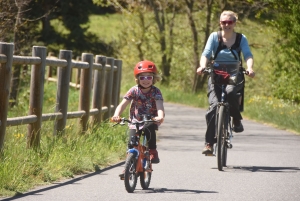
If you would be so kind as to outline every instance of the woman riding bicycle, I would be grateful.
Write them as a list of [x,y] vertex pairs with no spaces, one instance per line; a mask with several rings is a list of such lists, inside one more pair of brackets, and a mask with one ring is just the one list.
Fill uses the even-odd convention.
[[[220,28],[221,30],[218,36],[218,32],[211,33],[208,39],[204,50],[201,56],[200,62],[200,66],[197,70],[197,74],[201,75],[212,57],[216,61],[234,61],[241,60],[239,57],[239,49],[242,53],[247,66],[248,75],[253,78],[255,74],[253,70],[253,62],[254,64],[253,56],[250,50],[247,39],[244,35],[241,35],[239,46],[236,50],[232,48],[236,42],[237,36],[239,34],[234,31],[238,17],[237,14],[232,11],[223,11],[220,16]],[[212,84],[211,77],[208,80],[208,100],[210,105],[206,115],[207,128],[205,138],[205,147],[202,152],[204,154],[213,154],[213,144],[216,143],[215,134],[215,121],[217,104],[220,100],[220,87],[216,86]],[[227,95],[227,99],[230,105],[230,114],[233,118],[233,132],[241,132],[244,130],[243,126],[241,122],[242,118],[239,108],[239,103],[236,93],[244,88],[244,82],[237,82],[241,84],[233,85],[227,85],[226,88]],[[239,73],[238,80],[242,81],[244,77],[242,73]],[[220,44],[220,39],[222,42],[222,47],[218,48]]]

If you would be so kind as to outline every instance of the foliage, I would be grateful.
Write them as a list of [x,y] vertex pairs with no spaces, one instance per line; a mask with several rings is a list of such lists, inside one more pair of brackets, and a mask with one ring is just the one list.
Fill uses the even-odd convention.
[[274,29],[278,31],[278,36],[279,36],[276,40],[273,50],[273,55],[277,55],[271,58],[271,61],[273,66],[272,71],[271,84],[272,82],[273,95],[278,98],[290,100],[295,102],[300,103],[300,79],[299,81],[300,73],[299,65],[300,61],[300,52],[299,48],[300,40],[300,18],[299,14],[300,10],[300,4],[295,0],[271,0],[271,5],[277,10],[277,14],[275,20],[270,22]]
[[88,24],[90,15],[94,11],[96,6],[92,4],[92,0],[84,1],[79,0],[51,1],[36,0],[31,2],[29,6],[31,12],[26,15],[32,19],[32,23],[36,24],[41,23],[41,27],[39,29],[35,29],[35,34],[38,36],[36,41],[47,47],[50,51],[57,53],[61,49],[67,49],[72,50],[74,56],[81,56],[82,52],[102,54],[109,56],[114,56],[114,48],[112,44],[106,43],[103,39],[99,39],[97,35],[88,31],[89,27]]

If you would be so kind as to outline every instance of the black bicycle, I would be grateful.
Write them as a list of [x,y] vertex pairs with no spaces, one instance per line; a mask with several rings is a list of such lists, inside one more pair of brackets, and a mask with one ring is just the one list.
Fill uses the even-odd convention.
[[[215,137],[217,141],[215,149],[215,153],[213,155],[217,155],[218,170],[221,171],[223,170],[223,167],[226,167],[227,161],[227,149],[231,149],[233,147],[231,141],[233,137],[231,118],[230,115],[230,106],[227,101],[227,97],[226,86],[229,85],[233,85],[237,84],[238,73],[242,73],[247,74],[247,73],[244,69],[240,70],[241,69],[240,65],[236,62],[219,62],[218,65],[213,64],[213,68],[208,67],[204,71],[204,73],[209,73],[211,77],[212,83],[216,86],[221,88],[221,98],[220,103],[219,101],[217,105],[216,116],[216,123],[215,121],[216,129]],[[242,94],[238,94],[239,97]]]

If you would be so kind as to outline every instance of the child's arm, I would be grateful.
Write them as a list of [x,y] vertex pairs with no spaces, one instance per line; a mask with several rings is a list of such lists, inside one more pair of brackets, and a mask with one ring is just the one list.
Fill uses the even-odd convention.
[[164,111],[163,100],[156,100],[156,104],[158,115],[159,116],[155,117],[155,120],[160,121],[158,122],[163,123],[165,114]]
[[131,101],[129,100],[123,99],[121,103],[118,105],[112,118],[112,120],[117,122],[120,121],[120,116],[124,110],[125,110],[127,106]]

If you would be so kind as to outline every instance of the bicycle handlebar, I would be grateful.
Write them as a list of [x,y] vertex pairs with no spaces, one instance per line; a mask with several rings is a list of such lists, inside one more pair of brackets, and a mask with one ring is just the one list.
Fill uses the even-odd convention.
[[[209,67],[205,67],[203,71],[201,72],[205,74],[210,74],[212,69]],[[245,70],[244,69],[243,67],[242,73],[248,75],[249,75],[249,71]]]
[[[139,121],[135,120],[137,121],[133,122],[130,120],[123,117],[122,117],[118,123],[117,121],[115,125],[112,126],[115,126],[119,124],[121,125],[125,125],[125,122],[127,122],[134,125],[138,124],[142,124],[148,122],[153,122],[151,123],[155,122],[159,122],[159,121],[152,119],[148,120],[146,119]],[[110,121],[112,122],[116,122],[111,118]]]

